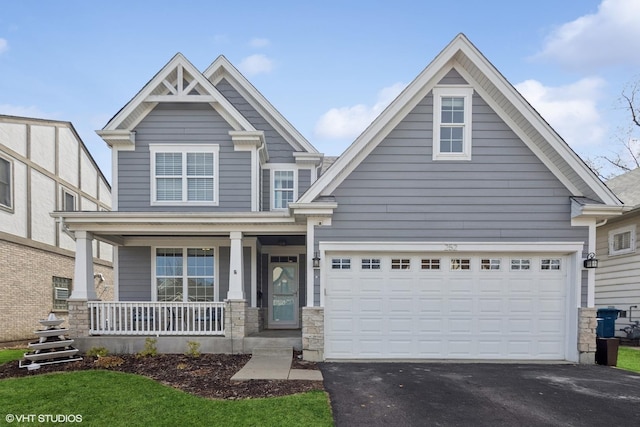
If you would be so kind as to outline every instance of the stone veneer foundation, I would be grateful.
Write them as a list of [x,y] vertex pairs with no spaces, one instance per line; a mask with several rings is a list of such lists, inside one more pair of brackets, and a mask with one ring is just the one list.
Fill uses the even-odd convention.
[[596,340],[596,329],[597,325],[596,312],[596,308],[579,308],[578,343],[579,359],[579,363],[584,364],[595,364]]
[[303,307],[302,312],[302,337],[303,359],[310,361],[324,361],[324,307]]

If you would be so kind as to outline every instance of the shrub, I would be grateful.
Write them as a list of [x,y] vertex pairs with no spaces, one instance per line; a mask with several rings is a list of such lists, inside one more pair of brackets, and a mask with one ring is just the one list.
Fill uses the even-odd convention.
[[104,347],[92,347],[86,352],[86,356],[93,357],[103,357],[108,355],[109,354],[108,350]]
[[188,348],[186,353],[185,354],[190,357],[196,358],[200,356],[201,354],[199,350],[200,346],[200,343],[195,341],[188,341],[187,346],[188,344]]
[[155,356],[158,354],[156,345],[157,341],[157,339],[151,338],[146,338],[144,348],[144,349],[136,355],[139,357]]
[[99,367],[104,368],[112,368],[120,366],[124,363],[124,359],[118,356],[103,356],[97,358],[94,363]]

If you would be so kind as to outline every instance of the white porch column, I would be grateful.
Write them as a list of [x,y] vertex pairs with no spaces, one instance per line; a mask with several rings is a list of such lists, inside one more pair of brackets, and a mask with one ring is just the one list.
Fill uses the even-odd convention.
[[73,289],[69,299],[88,300],[97,300],[97,295],[95,291],[93,263],[93,246],[92,248],[93,236],[91,233],[84,231],[75,231],[76,244],[75,267],[74,274]]
[[229,289],[227,299],[232,300],[244,300],[243,261],[242,232],[230,232],[230,258],[229,281]]
[[[591,268],[587,270],[587,303],[586,307],[595,307],[595,269]],[[594,219],[589,225],[588,252],[596,254],[596,224]]]
[[306,282],[306,307],[314,307],[314,287],[316,270],[313,267],[313,259],[315,255],[314,246],[315,239],[314,232],[314,222],[310,217],[307,220],[306,249],[307,253],[306,260],[306,275],[307,273]]

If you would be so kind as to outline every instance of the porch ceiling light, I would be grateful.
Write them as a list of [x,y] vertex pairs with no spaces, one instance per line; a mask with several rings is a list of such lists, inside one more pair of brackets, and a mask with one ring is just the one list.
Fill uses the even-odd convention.
[[584,260],[584,268],[598,268],[598,259],[595,258],[595,253],[589,253],[587,257],[588,258]]
[[315,269],[319,269],[320,267],[320,260],[319,253],[317,252],[314,253],[314,258],[312,259],[313,263],[313,268]]

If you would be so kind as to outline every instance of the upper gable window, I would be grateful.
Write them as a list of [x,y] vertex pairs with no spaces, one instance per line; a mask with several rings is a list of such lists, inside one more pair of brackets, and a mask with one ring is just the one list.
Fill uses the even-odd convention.
[[472,101],[473,89],[468,87],[438,87],[433,89],[433,160],[471,160],[471,133]]
[[218,205],[218,161],[219,145],[162,145],[158,144],[150,146],[151,157],[152,205],[159,205],[201,204]]
[[61,210],[67,212],[76,211],[76,194],[67,189],[63,187],[61,190]]
[[13,208],[12,197],[12,163],[8,160],[0,156],[0,207],[11,209]]
[[272,209],[287,209],[289,204],[295,201],[297,197],[296,184],[296,171],[292,170],[272,170],[272,196],[273,204]]
[[635,252],[636,230],[635,225],[628,226],[612,230],[608,233],[609,247],[609,255],[620,255]]

